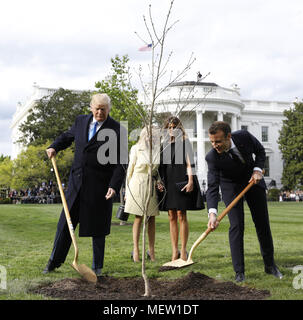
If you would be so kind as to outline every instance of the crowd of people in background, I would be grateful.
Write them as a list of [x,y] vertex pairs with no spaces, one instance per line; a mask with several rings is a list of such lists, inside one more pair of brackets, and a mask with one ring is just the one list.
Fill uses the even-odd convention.
[[[11,199],[11,203],[15,204],[26,203],[40,203],[44,204],[61,203],[61,200],[59,190],[56,185],[55,186],[51,180],[48,184],[44,182],[39,186],[37,185],[33,188],[22,189],[18,191],[11,189],[7,196]],[[303,190],[297,190],[295,191],[292,190],[288,191],[284,191],[280,193],[279,198],[279,202],[290,201],[294,201],[298,202],[303,201]],[[120,200],[119,194],[114,198],[114,202],[119,202]],[[203,201],[205,201],[205,192],[202,192],[203,196]],[[63,188],[65,191],[65,186],[63,183]]]
[[[49,183],[44,182],[39,186],[37,185],[32,188],[22,189],[18,191],[14,189],[10,191],[8,195],[11,200],[11,203],[17,204],[22,203],[34,203],[45,204],[60,203],[61,201],[60,194],[58,189],[56,185],[51,181],[47,182]],[[65,187],[63,183],[63,189]]]
[[301,190],[299,190],[295,191],[291,190],[289,191],[285,191],[280,193],[279,200],[280,202],[287,201],[297,201],[295,202],[303,201],[303,191]]

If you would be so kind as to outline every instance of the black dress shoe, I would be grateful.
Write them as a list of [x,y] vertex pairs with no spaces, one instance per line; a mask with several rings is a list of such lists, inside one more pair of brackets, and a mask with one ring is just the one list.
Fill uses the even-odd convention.
[[245,276],[243,272],[237,272],[235,276],[235,281],[237,282],[241,282],[245,281]]
[[268,274],[270,274],[276,277],[277,278],[282,279],[283,277],[282,273],[280,271],[276,265],[271,265],[273,266],[265,266],[265,272]]
[[60,267],[61,265],[61,263],[57,263],[50,259],[49,260],[45,268],[42,273],[45,274],[46,274],[53,271],[55,269]]

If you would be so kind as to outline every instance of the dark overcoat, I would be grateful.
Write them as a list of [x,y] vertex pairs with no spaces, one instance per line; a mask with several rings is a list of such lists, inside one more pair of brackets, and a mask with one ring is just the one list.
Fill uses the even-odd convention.
[[[75,154],[70,173],[66,195],[67,204],[70,212],[73,205],[77,197],[80,196],[79,217],[79,236],[95,236],[108,235],[110,231],[112,212],[112,199],[106,200],[105,197],[109,187],[113,188],[118,194],[125,176],[125,168],[121,161],[120,155],[127,155],[127,141],[120,139],[121,135],[125,137],[124,128],[115,120],[108,116],[101,127],[92,139],[88,142],[88,131],[89,125],[92,119],[92,114],[88,115],[81,115],[77,117],[71,129],[60,135],[50,147],[55,149],[58,152],[68,147],[75,141]],[[100,163],[97,157],[98,151],[107,149],[107,146],[114,149],[115,161],[108,161],[108,163]],[[109,156],[109,149],[105,155]]]
[[[208,208],[217,208],[219,197],[219,187],[221,188],[223,200],[229,202],[231,199],[225,199],[230,190],[234,185],[238,186],[237,190],[238,194],[248,183],[253,172],[254,167],[264,168],[264,165],[266,157],[265,150],[261,143],[251,134],[247,131],[243,130],[239,130],[232,133],[232,139],[243,158],[245,162],[241,167],[235,162],[229,160],[229,156],[225,153],[221,155],[217,153],[215,149],[211,149],[206,156],[206,160],[208,165],[208,187],[206,195]],[[256,185],[252,187],[266,189],[266,185],[264,179],[263,179]]]

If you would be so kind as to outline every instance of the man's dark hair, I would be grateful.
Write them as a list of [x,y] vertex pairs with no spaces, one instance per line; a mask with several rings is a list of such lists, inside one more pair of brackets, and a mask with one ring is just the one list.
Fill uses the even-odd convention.
[[208,131],[211,135],[215,134],[219,131],[223,131],[225,136],[226,138],[229,132],[230,133],[231,133],[231,129],[230,125],[226,122],[222,121],[215,121],[210,127]]

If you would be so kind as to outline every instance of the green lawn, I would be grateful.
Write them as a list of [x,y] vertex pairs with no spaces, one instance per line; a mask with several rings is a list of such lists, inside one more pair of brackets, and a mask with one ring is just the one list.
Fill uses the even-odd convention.
[[[51,251],[58,218],[61,209],[61,205],[0,205],[0,264],[7,269],[7,290],[0,289],[0,300],[12,299],[17,300],[31,299],[36,300],[46,298],[29,293],[30,288],[44,282],[54,281],[68,277],[80,277],[68,264],[73,260],[74,251],[70,250],[66,263],[57,271],[45,276],[41,273],[47,262]],[[245,233],[245,247],[246,281],[243,285],[260,289],[268,289],[271,293],[270,299],[303,300],[303,288],[294,289],[293,284],[293,279],[301,274],[293,274],[293,266],[303,265],[303,207],[302,203],[269,203],[271,227],[274,241],[276,262],[284,275],[282,281],[264,273],[264,268],[254,227],[250,214],[246,206]],[[199,272],[222,281],[234,281],[234,275],[230,255],[228,239],[228,217],[224,219],[217,230],[209,235],[194,251],[193,259],[196,263],[188,267],[167,272],[158,272],[160,266],[171,259],[171,251],[167,213],[163,212],[156,219],[156,262],[146,262],[148,277],[167,278],[176,278],[181,277],[192,271]],[[110,236],[107,236],[104,274],[116,277],[141,277],[141,265],[132,263],[130,256],[132,249],[132,234],[131,225],[121,226],[113,224]],[[205,211],[189,212],[190,233],[188,245],[188,251],[194,242],[206,228],[207,216]],[[91,266],[92,253],[91,244],[91,238],[79,238],[78,243],[80,250],[79,262]],[[302,274],[299,283],[303,287]],[[118,206],[115,205],[113,217]],[[113,222],[119,222],[114,216]],[[132,215],[128,222],[133,222]]]

